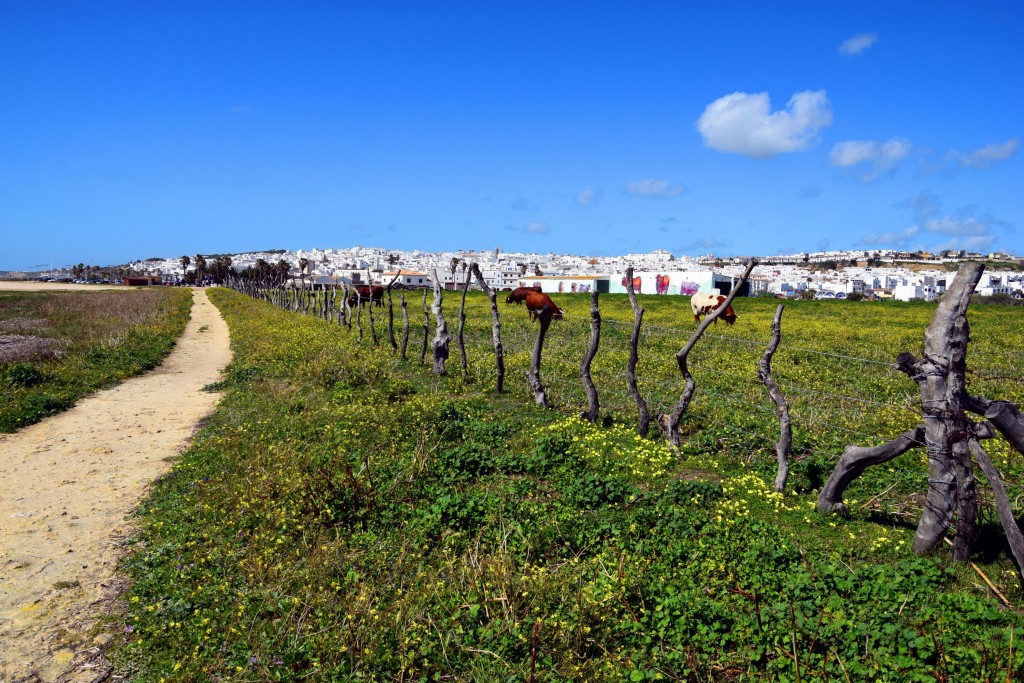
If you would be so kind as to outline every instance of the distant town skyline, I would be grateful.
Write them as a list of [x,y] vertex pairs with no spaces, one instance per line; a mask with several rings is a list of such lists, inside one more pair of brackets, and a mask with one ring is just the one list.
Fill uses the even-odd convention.
[[956,4],[828,3],[518,3],[503,7],[486,3],[180,2],[171,4],[11,0],[0,7],[0,58],[8,67],[0,77],[0,270],[34,270],[80,263],[111,265],[148,257],[241,252],[261,244],[288,249],[366,243],[407,251],[491,250],[610,255],[666,249],[677,255],[765,255],[847,249],[954,250],[1024,254],[1024,168],[1021,161],[1024,45],[1017,33],[1024,11],[1011,3]]

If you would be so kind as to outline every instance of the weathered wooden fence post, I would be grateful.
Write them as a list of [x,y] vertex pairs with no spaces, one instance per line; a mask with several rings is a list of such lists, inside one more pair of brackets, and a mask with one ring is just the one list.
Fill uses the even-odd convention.
[[369,324],[373,345],[378,346],[379,342],[375,326],[375,323],[373,315],[374,297],[373,292],[373,284],[368,285],[369,290],[369,294],[367,298],[367,308],[369,320]]
[[550,407],[540,376],[541,357],[545,335],[550,325],[553,312],[544,310],[537,316],[540,323],[540,328],[533,349],[530,369],[527,374],[527,381],[534,394],[536,403],[546,407]]
[[633,269],[632,266],[626,268],[626,287],[628,296],[634,315],[634,322],[630,340],[630,353],[627,365],[627,385],[629,392],[637,406],[638,412],[638,425],[637,429],[639,436],[646,437],[649,429],[650,419],[647,404],[638,390],[635,371],[638,360],[638,344],[644,309],[639,306],[636,299],[633,283]]
[[968,559],[975,534],[976,495],[970,458],[968,421],[964,413],[963,399],[965,392],[966,354],[969,329],[966,313],[971,297],[984,269],[983,263],[962,264],[955,279],[939,304],[935,314],[924,335],[924,359],[918,359],[909,353],[899,354],[898,367],[920,385],[925,443],[929,461],[929,484],[925,504],[915,537],[914,550],[923,553],[935,547],[942,539],[958,504],[960,508],[953,556],[960,561]]
[[388,324],[387,328],[388,332],[389,343],[393,350],[397,350],[398,346],[395,338],[394,329],[394,325],[393,302],[391,292],[394,285],[402,274],[400,268],[398,272],[395,276],[388,284],[386,289],[388,304]]
[[[925,505],[914,541],[915,552],[924,553],[934,548],[943,538],[955,511],[959,508],[954,557],[959,560],[968,560],[975,531],[976,496],[970,457],[974,456],[992,486],[998,512],[1019,570],[1024,569],[1024,542],[999,475],[981,445],[979,440],[992,437],[996,428],[1018,452],[1024,453],[1024,419],[1009,403],[972,396],[966,392],[966,352],[970,333],[965,311],[984,268],[983,264],[965,263],[960,266],[956,277],[940,303],[925,333],[925,358],[919,359],[908,353],[899,354],[897,367],[918,384],[921,392],[923,424],[880,446],[865,449],[849,444],[819,495],[817,508],[821,512],[846,512],[843,494],[848,485],[869,466],[892,459],[922,443],[928,452],[929,478]],[[965,410],[983,415],[990,420],[979,424],[967,421]]]
[[363,330],[361,322],[362,300],[362,296],[357,287],[355,290],[356,300],[356,321],[358,332],[357,341],[362,342],[363,336]]
[[500,318],[496,300],[496,291],[489,286],[483,277],[478,265],[475,261],[471,266],[471,271],[478,281],[489,300],[492,314],[492,337],[495,354],[495,359],[497,376],[496,381],[496,393],[503,393],[503,382],[505,371],[503,355],[503,346],[500,331]]
[[402,310],[403,320],[403,334],[400,354],[402,359],[406,361],[406,355],[409,337],[409,321],[408,306],[403,294],[400,294],[400,305]]
[[434,367],[434,372],[439,375],[446,375],[445,364],[449,354],[449,345],[451,337],[448,331],[446,321],[443,315],[442,304],[443,296],[438,272],[435,268],[433,272],[434,278],[434,298],[432,306],[436,321],[435,336],[432,343]]
[[789,471],[788,456],[792,441],[792,430],[788,402],[778,385],[773,378],[771,372],[771,361],[781,341],[781,318],[785,306],[780,304],[777,309],[771,329],[771,339],[767,348],[759,363],[759,376],[766,389],[769,396],[775,405],[780,425],[780,435],[775,447],[778,463],[778,469],[775,481],[775,492],[782,493],[785,489]]
[[581,362],[580,376],[588,399],[588,410],[582,413],[581,417],[595,424],[599,417],[599,406],[598,393],[592,379],[590,369],[591,364],[598,351],[600,338],[601,317],[598,302],[598,294],[596,287],[590,294],[591,307],[590,311],[591,319],[591,332],[589,345]]
[[427,289],[424,287],[422,306],[424,315],[423,332],[423,339],[421,352],[420,363],[424,363],[427,349],[428,348],[429,326],[429,310],[427,306]]
[[347,330],[351,332],[352,322],[351,317],[350,292],[347,284],[343,284],[342,318]]
[[465,302],[470,280],[468,276],[466,263],[462,262],[463,281],[459,311],[459,324],[457,334],[457,339],[460,351],[461,363],[461,370],[465,376],[468,366],[466,349],[464,339],[464,330],[466,318],[465,311]]

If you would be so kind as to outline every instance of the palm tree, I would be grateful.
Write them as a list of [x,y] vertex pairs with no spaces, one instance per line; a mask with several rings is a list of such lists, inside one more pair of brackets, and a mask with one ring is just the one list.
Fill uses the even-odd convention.
[[456,288],[455,274],[459,264],[460,260],[458,257],[452,257],[450,263],[450,269],[452,276],[452,287]]
[[180,261],[182,268],[182,281],[184,281],[188,267],[191,263],[191,259],[188,255],[184,255],[180,257]]
[[303,257],[299,259],[300,279],[302,283],[303,288],[305,288],[305,275],[307,270],[309,266],[309,260]]
[[195,257],[194,261],[196,273],[196,283],[198,286],[202,286],[206,270],[207,264],[205,259],[202,255],[198,254]]

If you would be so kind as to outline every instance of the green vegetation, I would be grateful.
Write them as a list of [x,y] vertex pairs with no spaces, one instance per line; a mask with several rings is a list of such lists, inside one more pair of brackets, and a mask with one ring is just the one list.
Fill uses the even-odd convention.
[[192,293],[185,289],[155,288],[145,290],[17,293],[0,291],[0,409],[0,432],[12,432],[46,416],[69,408],[83,395],[155,367],[170,350],[188,320]]
[[[752,680],[1007,680],[1024,674],[1021,614],[1001,607],[969,566],[953,564],[947,553],[917,558],[910,549],[920,499],[928,482],[922,451],[870,470],[848,490],[851,519],[818,515],[815,494],[844,443],[880,444],[920,419],[916,385],[889,367],[899,351],[919,351],[934,305],[814,301],[788,303],[774,373],[793,404],[796,443],[790,493],[773,493],[777,423],[755,373],[777,302],[743,299],[735,328],[718,325],[690,356],[698,393],[683,425],[687,442],[678,456],[659,438],[639,439],[624,376],[632,314],[625,296],[602,297],[603,333],[593,373],[603,403],[601,426],[574,418],[585,402],[577,371],[589,332],[588,296],[555,295],[567,318],[552,325],[541,371],[556,410],[537,408],[523,380],[535,329],[521,308],[502,306],[508,392],[495,396],[489,318],[484,297],[471,293],[468,314],[469,372],[462,374],[455,345],[444,379],[419,362],[418,297],[411,296],[413,360],[405,361],[343,329],[220,289],[209,292],[231,326],[234,357],[223,383],[227,395],[189,449],[138,512],[139,533],[124,566],[131,578],[113,654],[120,673],[134,681],[267,680],[493,681]],[[972,306],[971,390],[995,398],[1024,401],[1019,308]],[[640,388],[655,412],[669,408],[683,389],[673,357],[694,327],[684,298],[640,297],[647,310],[638,370]],[[992,511],[983,505],[978,565],[1015,605],[1024,598]],[[1002,445],[986,444],[1017,496],[1022,459]],[[445,300],[450,328],[457,317],[451,295]]]

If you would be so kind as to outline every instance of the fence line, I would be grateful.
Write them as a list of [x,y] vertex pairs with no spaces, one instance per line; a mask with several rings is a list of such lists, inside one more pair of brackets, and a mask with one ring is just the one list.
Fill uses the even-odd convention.
[[[870,442],[887,440],[872,433],[847,427],[827,415],[850,415],[849,403],[897,410],[920,418],[919,392],[908,393],[896,402],[880,401],[869,398],[825,391],[800,384],[786,384],[783,378],[783,393],[819,398],[819,402],[798,403],[793,407],[797,434],[805,427],[822,427],[826,432],[841,432]],[[777,413],[767,400],[760,382],[744,382],[741,389],[728,393],[717,383],[698,385],[697,396],[704,394],[744,413],[763,418],[777,419]],[[560,324],[548,338],[548,348],[555,352],[575,347],[589,335],[589,321],[585,326],[581,317],[579,325]],[[784,354],[804,354],[883,367],[894,374],[900,372],[894,362],[813,349],[784,345],[778,350]],[[508,325],[502,330],[506,353],[526,351],[532,346],[537,330],[521,325]],[[670,342],[665,333],[682,338],[691,334],[686,328],[649,325],[640,328],[644,342],[662,344]],[[289,297],[279,299],[271,295],[258,297],[292,312],[307,313],[322,319],[330,305],[320,305],[315,297],[312,306],[301,307]],[[653,395],[652,387],[660,391],[660,397],[669,392],[677,396],[682,390],[684,380],[652,377],[640,380],[641,388]],[[628,414],[632,406],[623,383],[621,390],[601,392],[602,404]],[[705,334],[707,344],[739,344],[764,349],[769,339],[760,340],[721,334]],[[694,369],[698,372],[735,380],[738,375],[713,364],[697,364]],[[722,421],[715,426],[764,442],[766,434],[752,432],[732,422]],[[1024,378],[970,371],[971,378],[1024,384]],[[1009,351],[971,353],[972,362],[985,366],[978,360],[999,356],[1024,358],[1024,353]],[[790,449],[793,453],[822,455],[832,459],[839,457],[840,453],[822,451],[809,446],[794,446]],[[633,322],[603,318],[601,323],[632,329]],[[595,378],[603,378],[609,371],[608,365],[595,369]],[[571,382],[580,392],[571,389],[564,393],[574,399],[582,390],[578,382]],[[565,374],[549,372],[545,375],[569,383]],[[341,319],[336,300],[331,316]],[[485,367],[482,363],[472,363],[477,371]],[[916,445],[925,446],[924,442],[913,440]],[[827,405],[821,410],[821,403],[829,399]],[[771,451],[771,444],[766,442],[765,448]],[[487,344],[478,338],[475,343]],[[1019,407],[1024,403],[1010,403]]]

